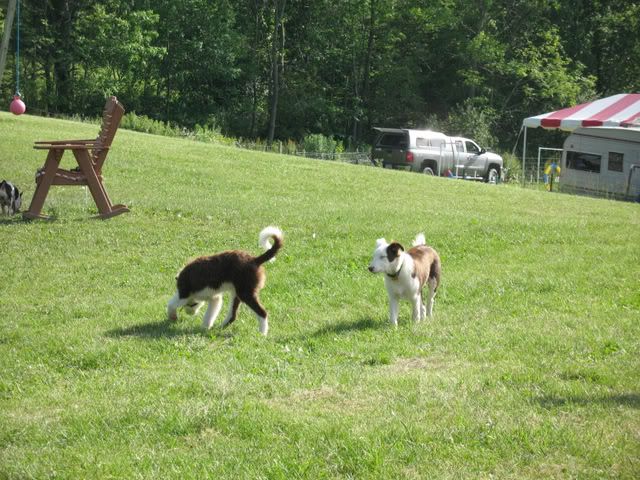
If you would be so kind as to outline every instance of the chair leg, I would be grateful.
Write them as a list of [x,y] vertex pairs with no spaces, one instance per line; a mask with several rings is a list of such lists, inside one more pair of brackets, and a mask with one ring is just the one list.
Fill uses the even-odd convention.
[[107,213],[98,215],[99,218],[103,219],[107,219],[130,211],[130,209],[125,205],[119,204],[117,205],[113,205],[111,211]]
[[28,211],[23,213],[23,218],[28,219],[47,219],[48,217],[41,214],[44,203],[54,179],[64,151],[62,150],[49,150],[44,167],[44,173],[37,185]]
[[95,202],[101,217],[109,215],[112,211],[112,205],[104,187],[96,173],[90,158],[87,152],[82,150],[74,150],[74,154],[79,165],[87,180],[87,184]]
[[130,211],[126,205],[119,204],[113,205],[103,184],[100,178],[96,172],[93,164],[87,153],[82,151],[74,151],[77,160],[86,177],[88,185],[99,211],[98,217],[102,219],[107,219]]

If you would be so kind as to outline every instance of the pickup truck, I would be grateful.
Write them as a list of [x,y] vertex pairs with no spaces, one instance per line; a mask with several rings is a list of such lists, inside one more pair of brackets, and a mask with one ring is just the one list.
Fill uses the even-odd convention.
[[372,148],[372,162],[379,164],[386,168],[399,168],[431,175],[447,176],[456,178],[477,179],[492,183],[496,183],[499,179],[503,166],[503,160],[501,156],[487,151],[472,140],[461,137],[451,137],[439,132],[428,130],[418,130],[374,127],[377,135]]

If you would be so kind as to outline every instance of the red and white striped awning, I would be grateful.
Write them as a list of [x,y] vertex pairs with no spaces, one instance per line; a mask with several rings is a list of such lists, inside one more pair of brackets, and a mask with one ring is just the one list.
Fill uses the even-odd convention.
[[633,94],[620,94],[552,112],[527,118],[523,122],[523,126],[533,128],[540,127],[548,129],[559,129],[571,131],[579,127],[608,126],[623,126],[637,123],[640,119],[640,93]]

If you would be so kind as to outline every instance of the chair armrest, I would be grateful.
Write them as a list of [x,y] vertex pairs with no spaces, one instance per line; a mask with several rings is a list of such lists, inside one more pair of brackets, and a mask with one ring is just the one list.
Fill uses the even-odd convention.
[[95,143],[97,139],[80,139],[76,140],[65,140],[43,141],[36,141],[33,143],[38,144],[47,144],[51,145],[62,144],[82,144]]
[[92,150],[98,147],[102,150],[108,150],[108,147],[97,146],[96,144],[48,144],[46,145],[34,145],[33,149],[54,150]]

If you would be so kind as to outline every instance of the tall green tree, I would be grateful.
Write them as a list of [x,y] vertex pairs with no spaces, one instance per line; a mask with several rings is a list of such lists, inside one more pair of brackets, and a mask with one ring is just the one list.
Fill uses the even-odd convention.
[[571,58],[584,64],[587,71],[596,79],[596,91],[602,95],[640,91],[640,65],[637,60],[640,56],[640,2],[633,0],[575,0],[571,2],[558,2],[552,19],[558,27],[564,49]]
[[269,121],[267,137],[268,144],[272,144],[275,134],[275,130],[277,117],[281,78],[284,68],[284,50],[285,40],[284,17],[286,0],[273,0],[272,11],[273,9],[273,27],[271,39],[271,53],[270,57],[271,67],[271,77],[269,98]]
[[116,93],[125,101],[129,110],[148,110],[148,101],[159,88],[159,65],[166,52],[164,48],[155,45],[159,15],[149,10],[137,10],[122,2],[112,0],[89,6],[73,25],[73,42],[77,46],[74,60],[76,77],[74,83],[76,106],[80,105],[86,110],[100,106],[105,96]]
[[242,76],[238,64],[245,46],[243,35],[236,29],[236,13],[232,2],[224,0],[213,2],[202,0],[159,0],[153,7],[160,16],[158,42],[166,51],[160,70],[161,94],[164,99],[163,118],[189,126],[199,124],[218,124],[226,109],[230,108],[240,93],[237,80]]

